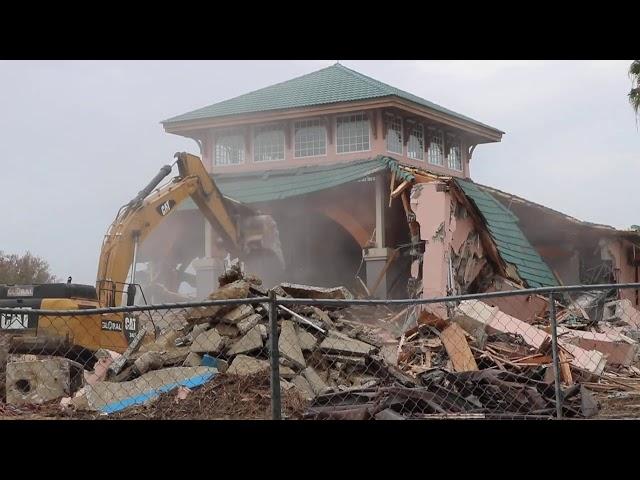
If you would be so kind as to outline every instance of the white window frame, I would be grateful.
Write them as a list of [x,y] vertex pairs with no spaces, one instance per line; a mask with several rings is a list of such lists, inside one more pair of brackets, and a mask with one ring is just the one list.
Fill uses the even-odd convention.
[[[311,158],[326,157],[328,153],[328,135],[326,121],[322,118],[305,118],[293,121],[292,130],[291,134],[293,141],[293,159],[304,159]],[[304,122],[319,122],[319,126],[323,129],[324,133],[324,146],[325,154],[297,156],[296,152],[296,132],[297,124]]]
[[[350,113],[345,115],[341,115],[336,117],[334,123],[334,140],[336,155],[346,155],[354,153],[371,151],[372,145],[372,138],[371,119],[367,113],[355,112],[357,113]],[[368,139],[368,148],[361,150],[351,150],[344,152],[338,152],[338,120],[346,118],[355,117],[357,116],[362,116],[367,121],[368,127],[367,137]]]
[[[257,125],[252,127],[252,159],[253,163],[259,164],[284,161],[286,160],[287,145],[286,138],[286,129],[284,125],[280,124],[266,124],[262,125]],[[280,158],[265,160],[257,159],[256,157],[258,153],[256,146],[256,137],[263,131],[279,131],[282,133],[282,158]]]
[[[407,143],[407,152],[406,154],[407,158],[418,161],[426,161],[426,154],[425,150],[426,142],[425,129],[423,124],[419,122],[416,122],[411,130]],[[410,146],[413,138],[419,138],[415,136],[416,129],[421,133],[422,147],[413,149],[420,152],[420,157],[415,157],[410,155],[411,150]],[[416,140],[419,145],[420,140]]]
[[[245,164],[246,162],[248,151],[247,153],[246,137],[244,129],[238,128],[232,128],[218,131],[214,131],[213,136],[214,139],[213,144],[213,152],[212,159],[213,167],[228,167]],[[242,139],[242,150],[241,161],[234,163],[217,163],[217,157],[218,145],[221,137],[225,137],[225,136],[229,137],[234,136],[240,136]]]
[[[464,171],[464,168],[462,156],[462,144],[461,140],[457,135],[447,134],[446,139],[447,143],[451,142],[451,147],[444,150],[447,152],[446,159],[446,164],[448,169],[455,171],[460,172]],[[453,147],[457,147],[460,169],[453,166],[450,159]]]
[[[446,167],[445,161],[446,163],[445,139],[444,132],[440,129],[429,129],[429,143],[427,153],[427,163],[431,165],[442,167]],[[433,138],[437,135],[440,140],[441,153],[440,158],[441,163],[436,163],[432,162],[431,147]]]
[[[386,114],[385,129],[385,148],[388,153],[392,153],[403,156],[404,152],[404,146],[403,119],[400,115]],[[390,131],[396,131],[391,128],[393,124],[399,122],[399,128],[400,152],[389,149],[389,135]]]

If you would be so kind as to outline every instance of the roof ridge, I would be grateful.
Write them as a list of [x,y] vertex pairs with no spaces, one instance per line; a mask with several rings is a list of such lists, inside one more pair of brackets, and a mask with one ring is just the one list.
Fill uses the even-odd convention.
[[384,89],[380,88],[383,87],[392,88],[391,86],[373,78],[352,69],[341,64],[338,63],[332,66],[334,67],[338,67],[346,71],[346,72],[359,79],[365,81],[370,85],[375,87],[383,93],[387,95],[395,95],[389,92],[386,88]]

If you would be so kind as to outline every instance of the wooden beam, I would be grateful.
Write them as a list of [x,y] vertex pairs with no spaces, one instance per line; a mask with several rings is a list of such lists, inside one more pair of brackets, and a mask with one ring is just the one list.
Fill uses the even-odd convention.
[[398,197],[403,191],[411,185],[411,181],[405,180],[394,190],[391,193],[391,198],[394,199]]
[[[393,171],[391,177],[390,183],[390,187],[389,191],[392,193],[395,187],[395,181],[396,175],[395,171]],[[389,209],[392,205],[392,202],[393,198],[390,194],[389,201]]]

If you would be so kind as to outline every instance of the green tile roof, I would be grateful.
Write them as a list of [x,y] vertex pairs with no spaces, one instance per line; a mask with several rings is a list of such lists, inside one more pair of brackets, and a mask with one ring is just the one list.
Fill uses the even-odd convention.
[[488,191],[470,181],[455,179],[455,181],[460,187],[468,198],[475,204],[485,220],[490,234],[494,241],[501,256],[505,262],[514,265],[520,277],[526,282],[529,287],[538,287],[557,286],[558,282],[548,266],[530,243],[518,226],[519,221],[518,217],[508,210]]
[[162,124],[168,124],[216,117],[294,108],[395,96],[492,130],[503,133],[495,128],[450,110],[419,97],[386,84],[350,69],[339,63],[323,69],[283,82],[177,116],[164,120]]
[[[393,157],[379,156],[374,158],[353,162],[321,166],[303,166],[291,169],[277,169],[266,171],[239,173],[219,174],[212,176],[223,195],[246,204],[261,202],[279,200],[323,190],[361,179],[386,169],[396,172],[397,177],[403,180],[413,180],[413,176],[398,167],[398,163]],[[196,205],[189,199],[180,206],[181,210],[193,209]]]

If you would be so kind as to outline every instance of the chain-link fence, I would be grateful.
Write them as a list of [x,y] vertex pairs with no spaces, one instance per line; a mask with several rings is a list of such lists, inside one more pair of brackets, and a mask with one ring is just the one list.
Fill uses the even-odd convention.
[[640,370],[637,365],[640,316],[636,299],[640,284],[579,286],[509,291],[420,300],[356,300],[344,288],[328,289],[286,284],[267,291],[242,279],[220,287],[214,300],[199,303],[73,310],[0,309],[0,417],[37,418],[272,419],[400,419],[479,418],[503,419],[604,418],[640,418]]

